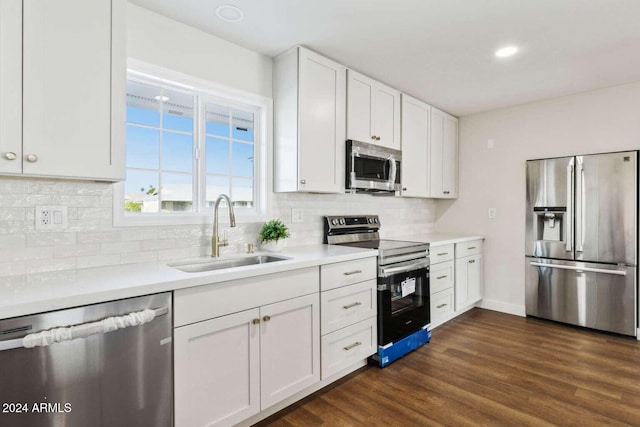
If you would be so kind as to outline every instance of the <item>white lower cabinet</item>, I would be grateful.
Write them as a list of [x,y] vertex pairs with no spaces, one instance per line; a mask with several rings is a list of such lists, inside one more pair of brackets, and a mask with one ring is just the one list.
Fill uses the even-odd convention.
[[260,316],[257,308],[175,329],[174,335],[175,397],[175,426],[231,425],[260,412],[260,325],[251,323]]
[[430,298],[431,320],[432,326],[440,325],[450,319],[454,314],[454,291],[452,287],[442,291],[432,294]]
[[[174,341],[175,425],[180,427],[201,426],[227,426],[236,424],[313,385],[320,381],[320,322],[319,271],[316,267],[174,291]],[[207,313],[213,313],[214,318],[206,319]],[[250,307],[263,300],[263,305]]]
[[377,301],[376,258],[367,258],[360,260],[336,263],[321,266],[321,352],[322,380],[327,379],[344,369],[374,354],[377,350]]
[[455,273],[456,277],[455,286],[455,311],[464,310],[482,299],[483,274],[482,257],[482,240],[456,243],[456,250]]

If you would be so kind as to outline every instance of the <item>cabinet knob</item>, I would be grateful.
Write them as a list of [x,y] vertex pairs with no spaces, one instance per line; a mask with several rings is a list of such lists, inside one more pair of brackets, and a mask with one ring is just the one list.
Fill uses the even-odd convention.
[[258,318],[252,320],[252,324],[254,324],[255,325],[260,323],[260,319]]
[[381,138],[378,136],[376,136],[376,140],[379,141]]
[[7,152],[4,157],[8,160],[15,160],[17,157],[15,153],[13,152]]
[[37,156],[33,154],[30,154],[26,156],[26,160],[31,163],[34,163],[38,161],[38,157]]
[[407,191],[407,187],[403,187],[402,190],[403,191]]
[[302,185],[306,184],[306,179],[301,179],[300,182],[300,184],[304,184]]
[[475,260],[469,260],[468,263],[475,263]]
[[376,140],[376,136],[374,135],[372,135],[371,138],[372,140]]
[[266,315],[264,316],[263,316],[262,320],[266,322],[270,320],[271,318],[270,316]]
[[443,191],[443,194],[450,194],[450,191]]

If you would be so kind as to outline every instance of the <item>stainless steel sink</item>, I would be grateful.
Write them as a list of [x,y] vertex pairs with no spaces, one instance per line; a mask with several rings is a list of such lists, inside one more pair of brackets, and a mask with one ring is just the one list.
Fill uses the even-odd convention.
[[287,260],[292,258],[287,257],[270,255],[256,255],[254,256],[244,257],[195,262],[180,264],[169,264],[169,266],[185,272],[192,273],[218,270],[246,266],[269,263]]

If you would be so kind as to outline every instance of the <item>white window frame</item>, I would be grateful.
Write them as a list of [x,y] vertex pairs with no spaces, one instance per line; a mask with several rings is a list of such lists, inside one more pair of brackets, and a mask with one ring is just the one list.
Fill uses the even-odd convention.
[[[127,78],[141,83],[166,85],[174,88],[201,93],[195,100],[200,108],[206,103],[219,101],[225,104],[236,104],[245,108],[249,106],[255,110],[254,141],[254,208],[235,209],[236,219],[243,222],[262,222],[268,219],[272,210],[272,199],[271,194],[273,173],[272,148],[273,100],[269,98],[239,90],[140,61],[128,59]],[[168,212],[127,214],[124,209],[125,182],[114,184],[113,209],[113,227],[140,226],[209,224],[212,222],[213,208],[205,208],[199,212]],[[204,165],[204,155],[193,162],[199,168],[200,174],[194,173],[194,185],[196,197],[193,206],[205,204],[199,202],[206,197],[206,174],[201,166]],[[194,143],[204,132],[204,109],[199,108],[201,116],[198,129],[194,129]],[[220,224],[228,223],[228,216],[225,209],[220,208]],[[197,174],[199,182],[195,182]]]

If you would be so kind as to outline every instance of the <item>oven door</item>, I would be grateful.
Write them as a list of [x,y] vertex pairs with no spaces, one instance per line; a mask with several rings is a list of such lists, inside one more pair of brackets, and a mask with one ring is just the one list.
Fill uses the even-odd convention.
[[417,331],[430,323],[429,276],[429,260],[415,260],[379,267],[378,284],[378,345],[385,345],[405,337]]

